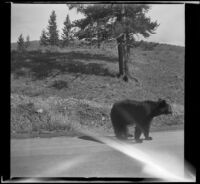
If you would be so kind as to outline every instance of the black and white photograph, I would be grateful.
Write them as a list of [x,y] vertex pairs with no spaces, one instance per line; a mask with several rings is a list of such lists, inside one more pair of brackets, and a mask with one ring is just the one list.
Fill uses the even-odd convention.
[[185,162],[184,154],[185,114],[185,4],[160,4],[120,2],[102,4],[97,2],[74,3],[65,1],[61,4],[55,3],[11,3],[11,36],[10,77],[10,174],[11,178],[20,178],[24,182],[30,182],[45,181],[45,178],[63,178],[70,182],[75,180],[80,181],[91,178],[95,181],[110,179],[110,181],[133,181],[130,179],[140,179],[165,182],[196,182],[196,176],[194,169],[190,163]]

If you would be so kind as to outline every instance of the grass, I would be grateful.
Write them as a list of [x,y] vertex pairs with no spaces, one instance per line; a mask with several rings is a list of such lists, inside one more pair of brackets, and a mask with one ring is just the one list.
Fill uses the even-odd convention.
[[11,135],[15,136],[18,133],[27,133],[31,134],[37,132],[41,133],[53,132],[53,133],[62,131],[67,135],[80,135],[76,130],[83,128],[95,129],[99,127],[102,128],[111,128],[111,124],[109,122],[109,107],[97,104],[93,102],[82,100],[72,99],[74,98],[65,99],[59,98],[61,97],[52,96],[48,98],[34,97],[22,96],[24,95],[11,94]]
[[[182,106],[184,105],[184,48],[170,45],[150,43],[148,46],[143,43],[139,47],[131,49],[131,54],[130,73],[138,80],[132,80],[126,83],[116,77],[118,70],[118,61],[116,44],[104,45],[102,49],[86,47],[73,47],[51,51],[39,50],[34,46],[35,49],[21,55],[14,50],[11,55],[11,135],[15,137],[18,134],[26,133],[30,135],[37,135],[46,132],[52,132],[56,135],[77,135],[76,129],[81,128],[98,131],[107,134],[113,133],[109,115],[111,105],[118,100],[127,98],[141,100],[156,100],[159,98],[165,98],[168,102]],[[160,116],[153,121],[152,130],[161,130],[183,128],[184,122],[184,114],[173,116]],[[43,111],[38,113],[38,109]]]

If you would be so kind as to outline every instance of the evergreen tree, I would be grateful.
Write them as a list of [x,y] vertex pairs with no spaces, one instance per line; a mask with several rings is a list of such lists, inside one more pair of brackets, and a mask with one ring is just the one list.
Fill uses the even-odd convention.
[[43,46],[48,46],[49,42],[49,39],[46,31],[45,31],[43,28],[42,33],[40,37],[40,45]]
[[26,38],[25,46],[26,50],[30,45],[30,38],[29,34]]
[[57,28],[56,17],[55,11],[52,11],[52,15],[51,13],[50,18],[48,22],[49,24],[47,28],[48,30],[48,36],[49,44],[52,46],[58,46],[59,44],[59,36]]
[[64,23],[64,28],[62,30],[63,32],[61,36],[62,42],[62,46],[67,46],[69,43],[70,38],[71,40],[71,31],[72,25],[70,19],[68,14]]
[[17,49],[19,52],[23,52],[25,49],[25,42],[22,34],[20,34],[20,36],[18,38],[17,45]]
[[[140,34],[145,37],[149,37],[155,30],[158,26],[157,22],[152,22],[150,18],[145,16],[150,8],[150,5],[140,4],[106,4],[84,5],[72,4],[68,5],[69,9],[76,8],[78,12],[82,13],[84,14],[84,18],[74,22],[74,26],[80,27],[80,31],[77,34],[81,33],[82,37],[97,35],[98,41],[103,41],[99,38],[103,31],[106,39],[115,37],[118,45],[119,65],[119,76],[122,76],[125,81],[128,81],[128,77],[131,77],[129,72],[129,68],[128,64],[130,59],[130,49],[131,41],[134,41],[136,35]],[[100,21],[103,26],[98,26]]]

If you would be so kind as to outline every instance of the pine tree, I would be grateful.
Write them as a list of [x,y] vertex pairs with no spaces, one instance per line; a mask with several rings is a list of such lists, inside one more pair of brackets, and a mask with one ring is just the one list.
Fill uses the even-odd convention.
[[42,33],[40,37],[40,45],[43,46],[48,46],[49,42],[49,39],[46,31],[45,31],[43,28]]
[[59,36],[57,28],[56,17],[55,11],[52,11],[52,15],[51,13],[50,18],[48,22],[49,23],[48,28],[47,26],[48,32],[49,44],[52,46],[58,46],[59,44]]
[[68,45],[71,38],[71,31],[72,25],[68,14],[64,23],[64,28],[62,30],[63,32],[61,36],[62,41],[62,45],[63,47]]
[[[71,9],[76,7],[77,11],[84,14],[84,18],[74,22],[74,25],[80,28],[80,31],[77,33],[79,38],[79,32],[82,37],[87,36],[97,35],[98,42],[103,40],[99,36],[102,35],[102,31],[106,33],[106,39],[111,38],[116,38],[118,46],[119,66],[119,75],[117,76],[122,76],[125,81],[128,81],[128,78],[131,77],[129,71],[130,49],[131,41],[134,42],[135,38],[138,34],[148,38],[152,34],[154,34],[155,29],[160,25],[155,21],[154,23],[148,16],[147,18],[146,14],[150,8],[150,5],[136,4],[108,4],[100,5],[102,4],[88,5],[84,5],[86,6],[76,4],[72,4],[67,6]],[[104,25],[104,27],[100,26],[94,26],[100,22]]]
[[19,38],[18,36],[17,46],[17,50],[20,52],[21,52],[25,51],[25,42],[22,34],[20,34]]
[[29,34],[26,38],[25,46],[26,50],[30,45],[30,38]]

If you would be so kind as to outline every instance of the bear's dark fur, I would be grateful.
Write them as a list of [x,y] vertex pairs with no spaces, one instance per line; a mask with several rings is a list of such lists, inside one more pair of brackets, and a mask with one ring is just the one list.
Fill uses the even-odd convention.
[[154,117],[164,114],[171,114],[172,112],[171,107],[165,100],[161,99],[157,100],[159,101],[144,101],[126,100],[120,101],[115,103],[112,108],[110,113],[111,119],[115,134],[118,139],[127,139],[127,138],[132,135],[128,133],[128,125],[132,125],[135,124],[135,139],[138,143],[143,141],[139,138],[143,132],[146,140],[152,140],[152,139],[149,135],[149,131],[151,122]]

